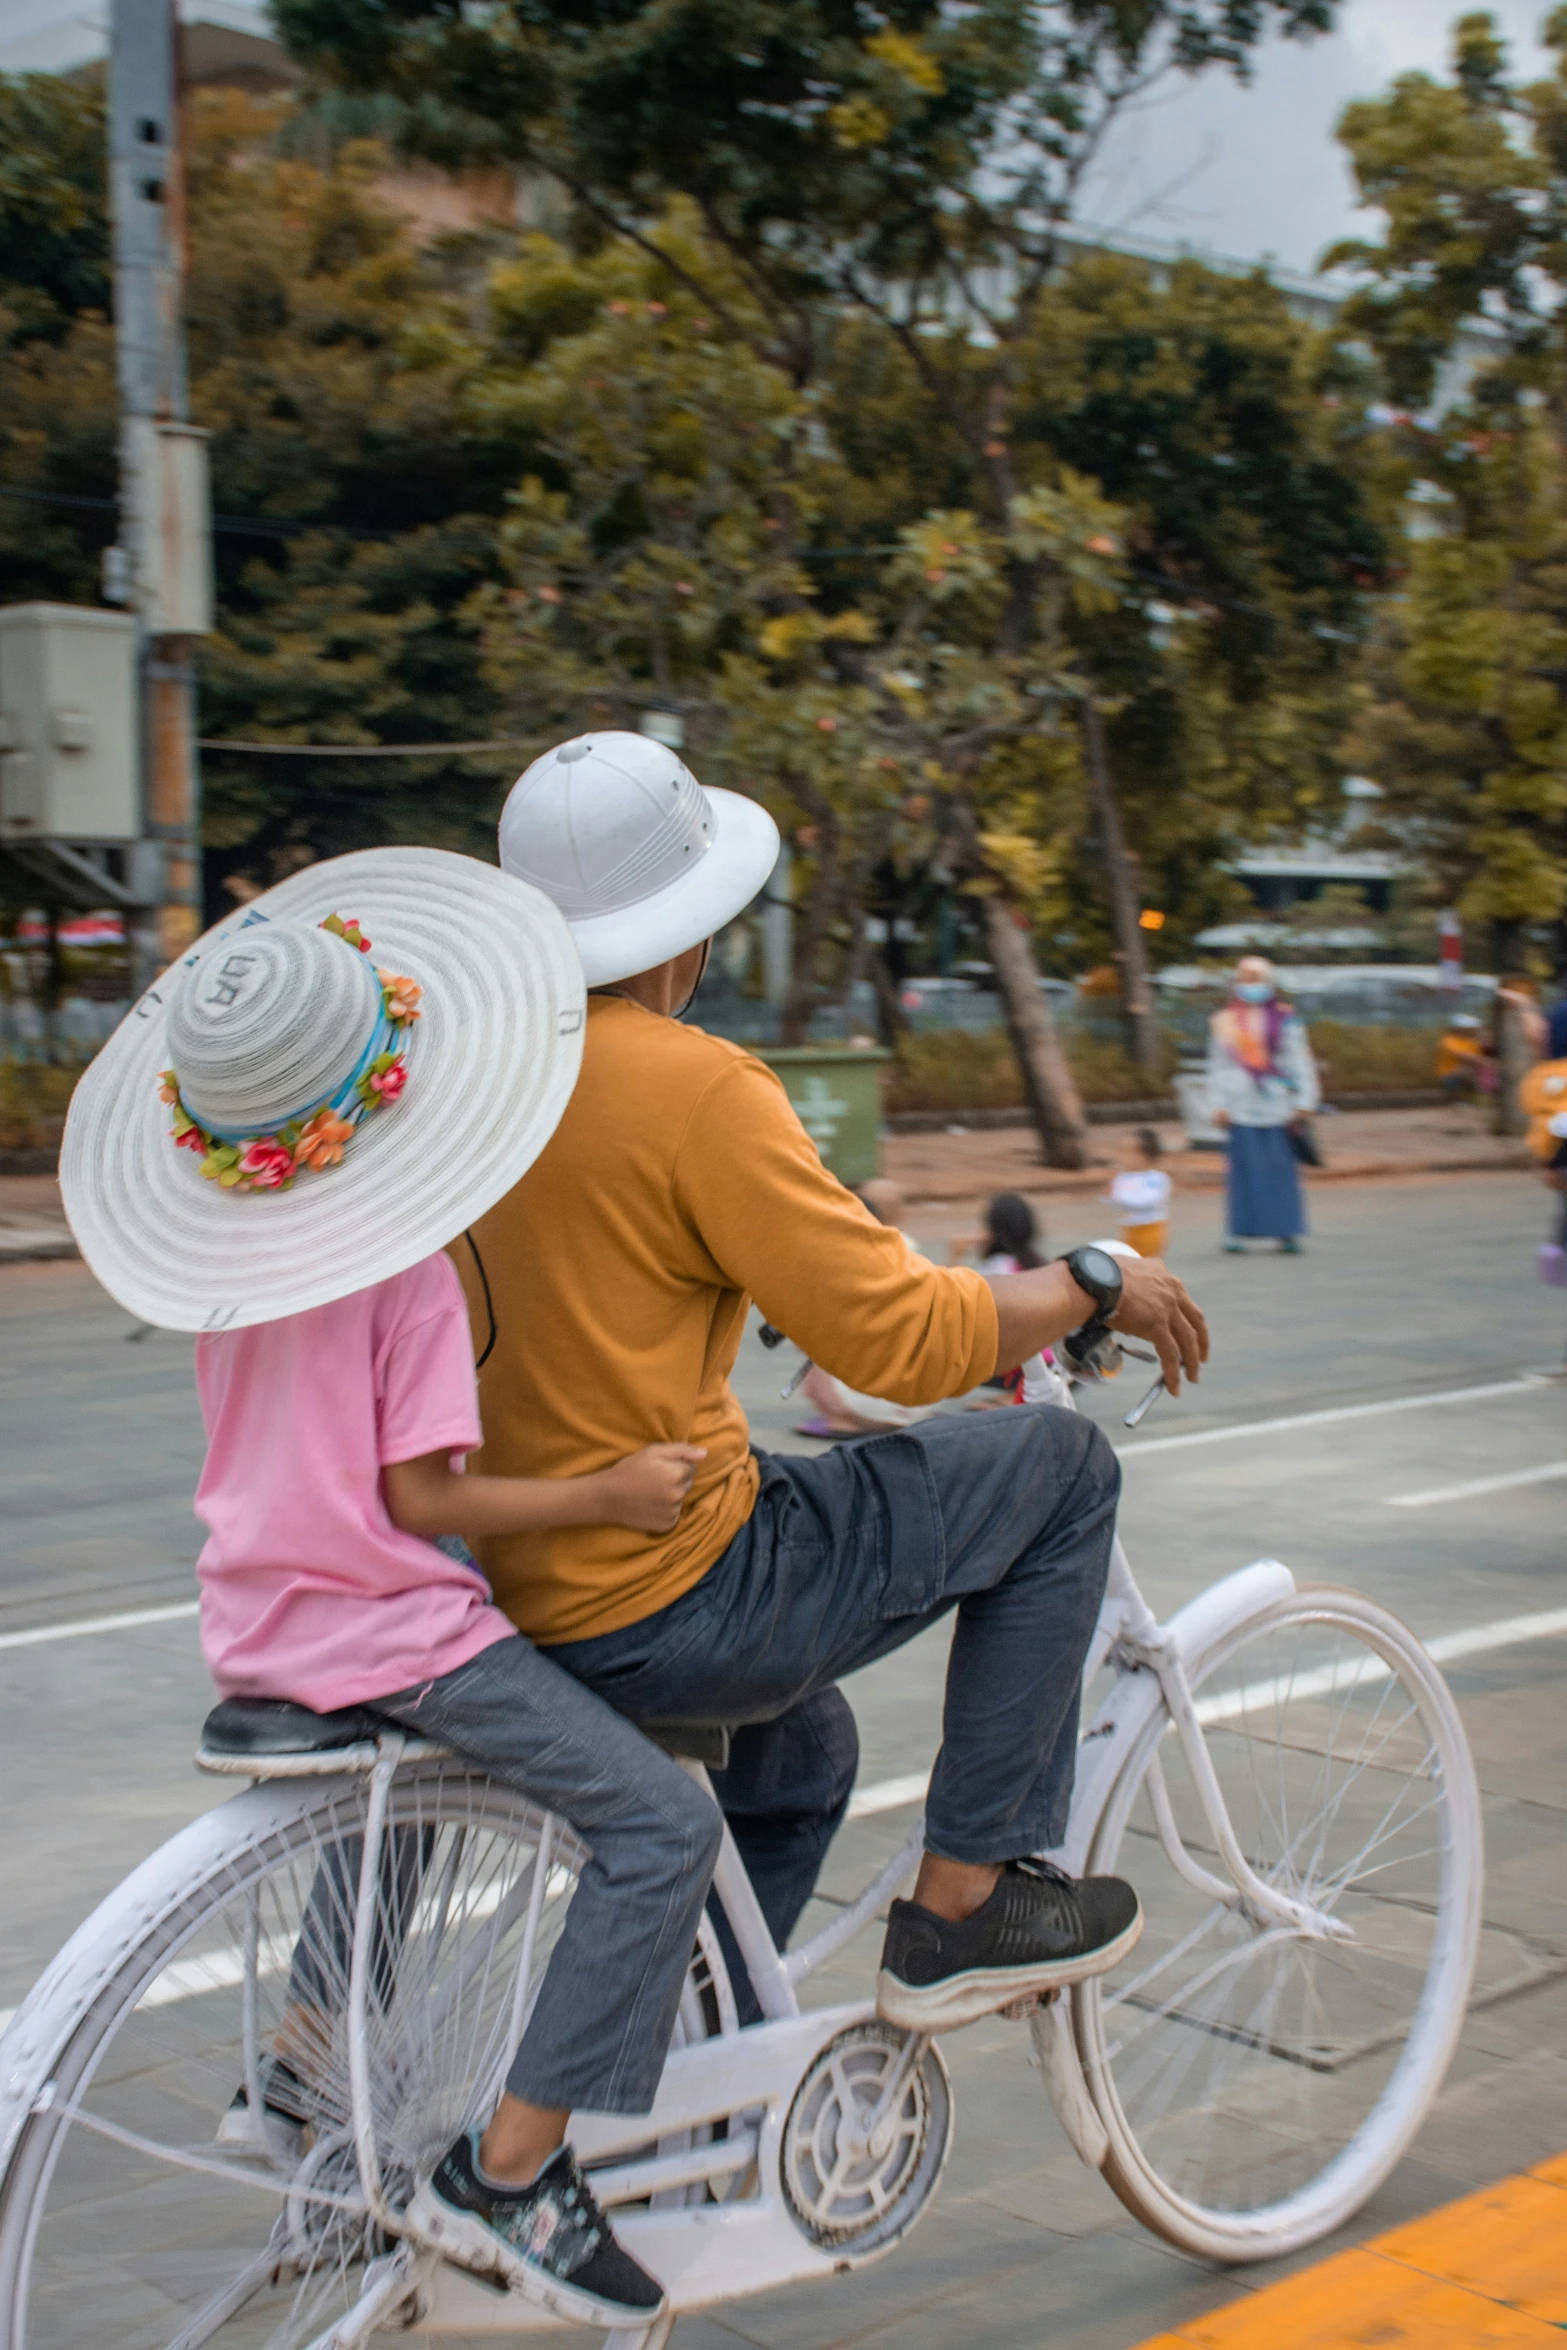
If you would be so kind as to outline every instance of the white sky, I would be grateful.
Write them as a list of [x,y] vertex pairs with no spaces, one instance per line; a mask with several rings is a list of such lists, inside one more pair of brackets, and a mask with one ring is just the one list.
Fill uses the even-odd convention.
[[[1467,8],[1462,0],[1346,0],[1332,33],[1306,44],[1276,40],[1260,53],[1256,74],[1247,88],[1220,74],[1170,83],[1118,129],[1084,194],[1084,222],[1244,257],[1270,256],[1288,269],[1311,271],[1324,248],[1340,237],[1374,231],[1375,215],[1355,213],[1351,177],[1332,131],[1345,103],[1382,92],[1397,73],[1413,69],[1445,71],[1450,53],[1449,27]],[[1491,11],[1512,47],[1514,67],[1535,72],[1544,62],[1533,35],[1547,12],[1547,0],[1492,0]]]

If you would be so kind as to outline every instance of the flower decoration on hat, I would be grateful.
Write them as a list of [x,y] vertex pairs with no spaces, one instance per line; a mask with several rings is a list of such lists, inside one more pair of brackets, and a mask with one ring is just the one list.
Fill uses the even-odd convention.
[[[331,1100],[310,1105],[268,1132],[248,1136],[213,1133],[192,1116],[181,1097],[177,1073],[172,1068],[161,1072],[160,1099],[171,1108],[171,1137],[176,1146],[199,1153],[202,1174],[227,1190],[258,1191],[287,1190],[301,1172],[326,1170],[341,1163],[348,1145],[365,1115],[400,1099],[409,1076],[404,1050],[398,1042],[421,1017],[422,986],[410,977],[376,967],[380,993],[380,1012],[359,1064]],[[333,913],[319,926],[368,956],[372,944],[357,921]]]

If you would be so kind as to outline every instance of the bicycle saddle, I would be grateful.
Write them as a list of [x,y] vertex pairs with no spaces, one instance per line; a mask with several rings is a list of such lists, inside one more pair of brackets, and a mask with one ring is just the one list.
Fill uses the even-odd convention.
[[388,1726],[367,1707],[350,1707],[321,1714],[289,1701],[263,1698],[225,1699],[210,1712],[202,1729],[201,1748],[204,1753],[228,1757],[268,1757],[289,1754],[319,1754],[375,1740]]

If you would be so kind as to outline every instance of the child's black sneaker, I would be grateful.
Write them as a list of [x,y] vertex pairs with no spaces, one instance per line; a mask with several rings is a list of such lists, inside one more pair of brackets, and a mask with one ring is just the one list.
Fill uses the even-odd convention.
[[1061,1988],[1109,1970],[1137,1943],[1143,1918],[1134,1889],[1111,1876],[1076,1881],[1046,1861],[1023,1859],[1009,1862],[988,1901],[967,1920],[951,1922],[910,1901],[892,1902],[877,1989],[877,2013],[896,2026],[922,2033],[953,2029],[995,2012],[1023,1995]]
[[664,2290],[618,2243],[569,2147],[560,2147],[529,2186],[508,2186],[486,2178],[477,2160],[479,2133],[472,2129],[454,2142],[429,2180],[417,2190],[405,2217],[410,2234],[457,2264],[520,2292],[562,2318],[601,2327],[650,2322],[664,2310]]
[[241,2084],[218,2126],[215,2143],[229,2151],[264,2157],[292,2166],[302,2155],[305,2132],[314,2119],[305,2085],[289,2065],[280,2058],[268,2056],[260,2065],[261,2114],[252,2114],[247,2087]]

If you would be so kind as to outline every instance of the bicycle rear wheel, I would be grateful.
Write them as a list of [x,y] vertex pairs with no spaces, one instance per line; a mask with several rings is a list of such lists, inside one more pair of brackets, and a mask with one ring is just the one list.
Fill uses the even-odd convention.
[[1117,1974],[1073,1993],[1073,2019],[1088,2086],[1111,2141],[1106,2180],[1142,2222],[1190,2252],[1231,2262],[1274,2257],[1319,2238],[1357,2211],[1407,2149],[1444,2075],[1462,2024],[1474,1964],[1482,1890],[1481,1810],[1471,1760],[1453,1699],[1431,1659],[1398,1621],[1352,1592],[1303,1588],[1187,1666],[1208,1748],[1242,1852],[1260,1879],[1316,1906],[1353,1930],[1351,1940],[1308,1939],[1196,1891],[1173,1864],[1155,1814],[1162,1787],[1186,1853],[1213,1876],[1226,1874],[1166,1714],[1159,1712],[1128,1759],[1096,1832],[1089,1867],[1126,1874],[1138,1887],[1147,1920],[1140,1948]]
[[[385,2249],[364,2210],[350,2126],[346,2018],[353,1910],[363,1846],[366,1781],[298,1781],[297,1810],[276,1786],[237,1797],[218,1817],[231,1831],[214,1842],[210,1820],[187,1832],[202,1863],[158,1917],[126,1934],[112,1898],[96,1922],[123,1935],[123,1952],[67,2038],[0,2182],[0,2345],[5,2350],[192,2350],[301,2350],[359,2300],[367,2262]],[[409,1765],[394,1780],[380,1875],[367,2033],[383,2179],[395,2204],[499,2083],[564,1917],[582,1853],[568,1832],[518,1795],[452,1761]],[[301,2152],[287,2157],[220,2146],[214,2135],[236,2091],[274,2045],[287,2053],[306,2087],[311,2120]],[[531,1915],[534,1941],[525,1975],[520,1964]]]

